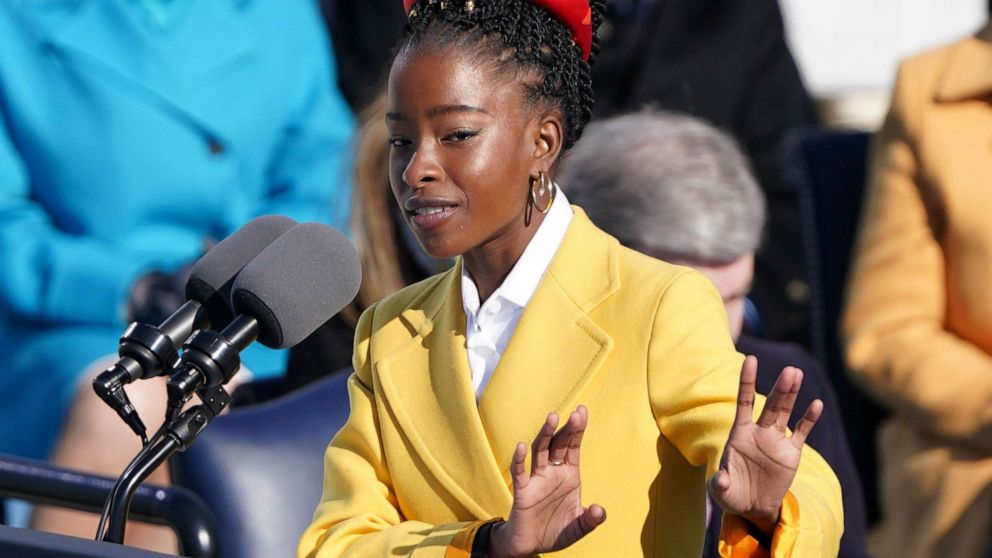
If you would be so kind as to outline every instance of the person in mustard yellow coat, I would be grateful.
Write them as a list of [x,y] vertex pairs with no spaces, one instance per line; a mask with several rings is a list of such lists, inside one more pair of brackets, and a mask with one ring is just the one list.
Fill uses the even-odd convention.
[[893,412],[879,435],[881,523],[872,537],[871,546],[877,556],[924,557],[939,556],[984,556],[992,540],[992,297],[988,286],[992,273],[992,227],[989,220],[992,182],[992,28],[987,27],[976,36],[911,58],[901,64],[889,114],[877,137],[872,162],[868,196],[850,280],[843,325],[848,363],[856,380]]
[[700,555],[703,546],[706,489],[724,512],[720,553],[735,557],[836,556],[843,523],[840,489],[833,471],[804,441],[823,410],[818,400],[801,414],[793,435],[786,428],[803,376],[797,368],[784,369],[766,403],[754,393],[756,361],[735,352],[719,294],[702,274],[638,254],[594,226],[551,179],[561,154],[575,143],[588,119],[591,100],[588,67],[604,2],[581,0],[425,0],[407,3],[411,21],[390,75],[386,116],[390,134],[390,183],[404,218],[426,252],[437,258],[458,257],[454,268],[402,290],[364,312],[357,326],[349,419],[327,448],[323,496],[297,553],[305,557],[528,557],[548,553],[571,557]]

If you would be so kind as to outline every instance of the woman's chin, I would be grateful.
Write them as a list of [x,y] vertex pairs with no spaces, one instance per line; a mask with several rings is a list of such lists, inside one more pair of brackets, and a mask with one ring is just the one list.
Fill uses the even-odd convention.
[[446,260],[454,258],[463,254],[465,250],[459,250],[458,247],[445,239],[437,238],[426,238],[418,236],[418,240],[421,247],[428,255],[435,259],[442,260]]
[[450,260],[462,255],[464,253],[460,251],[450,250],[440,250],[436,251],[428,250],[424,250],[433,258],[439,260]]

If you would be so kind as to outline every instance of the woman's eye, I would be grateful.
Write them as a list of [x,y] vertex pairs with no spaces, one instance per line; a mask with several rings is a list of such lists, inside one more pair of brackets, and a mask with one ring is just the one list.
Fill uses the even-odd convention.
[[399,137],[391,137],[389,140],[389,146],[396,148],[405,146],[411,143],[407,139]]
[[478,135],[478,131],[472,130],[457,130],[450,133],[443,137],[443,141],[452,142],[461,142],[469,139],[477,135]]

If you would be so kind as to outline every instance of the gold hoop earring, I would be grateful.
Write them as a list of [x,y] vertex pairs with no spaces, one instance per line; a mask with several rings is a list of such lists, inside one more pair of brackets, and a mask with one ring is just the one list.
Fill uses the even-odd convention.
[[[551,181],[545,172],[540,171],[537,179],[532,180],[530,192],[532,202],[534,207],[543,214],[547,214],[551,207],[556,196],[557,188],[555,183]],[[539,199],[544,197],[547,193],[551,196],[543,209],[540,205]]]

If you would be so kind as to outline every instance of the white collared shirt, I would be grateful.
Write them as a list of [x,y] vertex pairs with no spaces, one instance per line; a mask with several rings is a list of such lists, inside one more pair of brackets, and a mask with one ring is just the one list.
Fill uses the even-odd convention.
[[490,378],[518,323],[523,310],[533,295],[561,243],[572,218],[571,208],[560,187],[551,208],[522,254],[503,282],[480,307],[478,288],[463,265],[461,276],[462,305],[466,316],[466,347],[476,395],[480,397]]

